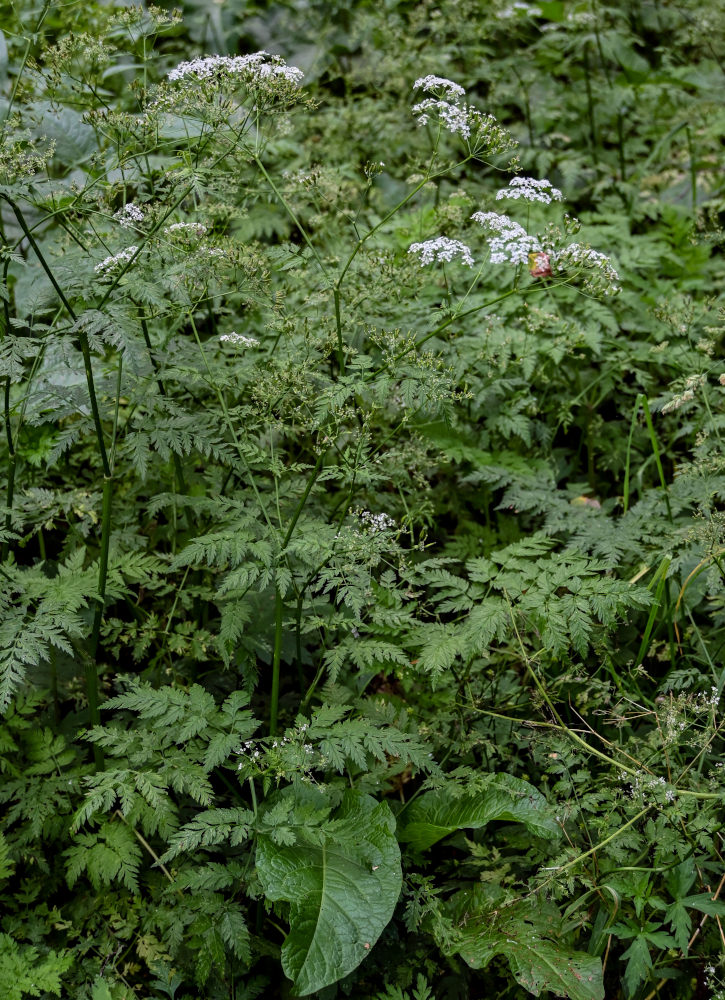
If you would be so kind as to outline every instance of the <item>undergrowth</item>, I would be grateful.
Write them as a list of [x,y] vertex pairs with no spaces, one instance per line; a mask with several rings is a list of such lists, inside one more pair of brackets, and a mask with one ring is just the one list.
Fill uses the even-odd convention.
[[303,996],[398,1000],[552,995],[579,1000],[694,1000],[725,995],[722,699],[725,607],[722,153],[723,16],[716,4],[672,3],[354,3],[186,3],[183,10],[20,0],[3,7],[0,40],[2,507],[0,511],[0,802],[0,981],[3,997],[139,1000]]

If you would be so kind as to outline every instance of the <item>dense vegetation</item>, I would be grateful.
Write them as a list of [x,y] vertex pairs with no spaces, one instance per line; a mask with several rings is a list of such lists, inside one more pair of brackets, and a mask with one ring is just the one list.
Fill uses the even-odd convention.
[[3,421],[0,467],[0,803],[0,996],[87,1000],[234,1000],[294,996],[364,1000],[455,1000],[553,995],[579,1000],[725,997],[725,761],[721,699],[725,682],[725,388],[723,279],[725,14],[717,0],[272,2],[187,0],[181,11],[107,3],[20,1],[0,5],[0,369]]

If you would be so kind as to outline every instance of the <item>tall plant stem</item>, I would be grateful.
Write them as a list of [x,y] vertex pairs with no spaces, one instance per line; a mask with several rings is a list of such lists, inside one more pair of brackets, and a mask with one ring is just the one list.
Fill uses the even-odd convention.
[[641,396],[645,419],[649,434],[659,478],[665,501],[669,522],[673,524],[673,517],[670,502],[668,488],[661,460],[660,453],[646,394]]
[[[81,328],[77,332],[83,359],[92,415],[104,478],[103,504],[97,596],[90,642],[90,661],[86,666],[87,695],[91,725],[97,724],[100,720],[98,705],[99,701],[98,680],[96,665],[98,642],[104,609],[110,535],[110,517],[112,490],[112,472],[106,447],[97,399],[88,338]],[[5,194],[1,194],[12,210],[22,230],[42,267],[52,284],[72,321],[77,325],[77,316],[52,272],[34,238],[19,207]],[[97,767],[102,768],[102,753],[93,751]]]
[[[164,383],[159,374],[158,366],[154,357],[147,323],[145,317],[141,316],[141,327],[143,335],[147,348],[149,357],[154,373],[157,385],[162,396],[167,398],[167,391]],[[185,493],[187,492],[184,474],[180,459],[177,453],[173,452],[173,459],[176,476],[180,492]]]
[[275,587],[275,627],[272,670],[272,679],[270,699],[270,713],[269,730],[270,736],[276,735],[277,728],[279,695],[283,613],[283,603],[280,589]]
[[[12,521],[12,510],[13,506],[15,477],[17,461],[10,418],[10,391],[11,383],[9,374],[5,377],[4,392],[4,402],[3,406],[5,430],[8,448],[8,473],[7,480],[5,530],[6,534],[10,532]],[[10,326],[10,317],[8,301],[7,280],[9,260],[7,260],[3,269],[3,283],[4,289],[2,315],[3,319],[2,330],[2,340],[7,336]],[[0,552],[0,561],[4,562],[7,557],[9,549],[9,541],[7,537],[3,540]]]

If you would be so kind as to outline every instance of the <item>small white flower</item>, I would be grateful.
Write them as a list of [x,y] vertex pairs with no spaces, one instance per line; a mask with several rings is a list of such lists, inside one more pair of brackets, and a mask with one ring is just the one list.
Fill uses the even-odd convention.
[[371,534],[377,534],[396,527],[396,521],[386,513],[373,514],[372,512],[365,510],[358,514],[362,526]]
[[220,80],[237,78],[246,83],[275,79],[283,80],[296,86],[301,84],[304,74],[297,67],[289,66],[278,56],[270,56],[264,50],[249,55],[232,57],[219,55],[196,58],[190,61],[184,61],[168,73],[168,81],[177,82],[189,78],[196,81],[216,78]]
[[412,112],[418,116],[418,125],[423,126],[429,123],[432,112],[436,112],[441,124],[445,129],[453,134],[460,134],[466,139],[470,138],[471,132],[471,123],[467,107],[452,104],[446,101],[429,98],[413,106]]
[[99,274],[104,274],[113,268],[117,264],[131,260],[139,249],[137,246],[129,246],[116,254],[107,257],[94,267],[94,271]]
[[618,284],[619,276],[609,257],[587,246],[583,246],[578,243],[573,243],[552,255],[552,265],[555,270],[561,272],[573,268],[584,273],[584,287],[593,293],[608,296],[616,294],[620,291]]
[[207,233],[207,227],[201,223],[195,222],[176,222],[164,228],[163,233],[169,236],[176,236],[200,238]]
[[497,16],[501,19],[509,19],[520,14],[524,16],[529,15],[536,16],[540,16],[540,8],[534,6],[528,3],[522,2],[515,2],[510,6],[502,9]]
[[430,92],[442,92],[446,97],[454,99],[465,96],[465,91],[463,87],[456,83],[448,79],[434,75],[427,75],[416,80],[414,84],[414,90],[421,89]]
[[251,347],[258,346],[259,342],[256,338],[250,337],[233,332],[226,334],[222,334],[219,338],[220,342],[224,342],[247,347]]
[[479,212],[472,214],[471,219],[477,222],[493,234],[488,239],[491,263],[510,263],[515,265],[526,262],[530,254],[541,252],[541,245],[538,239],[527,234],[525,229],[518,223],[506,216],[493,212]]
[[471,268],[475,263],[469,247],[457,240],[452,240],[442,236],[420,243],[413,243],[408,250],[408,254],[420,255],[420,262],[422,266],[438,261],[449,262],[456,256],[460,256],[462,262]]
[[506,198],[514,200],[523,199],[530,202],[540,202],[548,205],[553,200],[562,200],[562,194],[560,190],[553,187],[547,179],[538,179],[527,177],[516,177],[511,180],[508,187],[499,190],[496,195],[497,201]]
[[114,214],[113,218],[124,228],[134,228],[134,223],[139,223],[144,221],[144,213],[138,206],[133,203],[127,203]]

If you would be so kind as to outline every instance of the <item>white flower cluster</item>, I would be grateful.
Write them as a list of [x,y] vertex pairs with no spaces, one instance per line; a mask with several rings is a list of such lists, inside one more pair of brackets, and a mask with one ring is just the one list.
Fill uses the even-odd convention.
[[479,212],[472,214],[471,219],[489,230],[492,234],[488,239],[490,251],[490,259],[492,263],[510,263],[516,265],[527,261],[529,254],[541,252],[541,246],[537,238],[529,235],[521,225],[508,217],[494,212]]
[[700,705],[701,709],[706,711],[717,707],[720,701],[720,697],[717,686],[712,685],[710,694],[701,693],[699,697]]
[[[255,749],[252,741],[248,741],[240,746],[237,750],[236,753],[243,756],[247,756],[252,760],[258,759],[261,755],[260,749]],[[244,762],[240,762],[238,766],[238,770],[242,769],[244,765]]]
[[584,288],[594,294],[608,296],[617,294],[620,290],[618,283],[619,276],[609,257],[587,246],[583,246],[578,243],[573,243],[557,252],[552,258],[554,269],[559,272],[573,269],[585,271]]
[[499,190],[496,195],[496,200],[507,199],[517,200],[521,199],[531,202],[537,202],[548,204],[553,200],[562,201],[562,194],[560,190],[552,186],[548,179],[539,179],[527,177],[514,177],[507,187]]
[[137,246],[129,246],[115,254],[107,257],[94,267],[94,271],[99,274],[105,274],[117,264],[131,260],[139,249]]
[[524,16],[540,16],[541,12],[540,8],[525,2],[515,2],[508,7],[502,9],[498,14],[499,19],[509,19],[519,15]]
[[452,81],[442,77],[431,75],[416,80],[414,89],[422,89],[437,95],[444,94],[446,99],[439,96],[427,98],[411,107],[413,114],[417,116],[418,126],[428,125],[432,119],[436,119],[440,127],[455,135],[459,135],[468,142],[477,154],[499,152],[514,147],[517,143],[510,134],[500,126],[493,115],[487,115],[464,103],[460,103],[460,98],[465,96],[464,88]]
[[416,80],[414,84],[414,90],[421,89],[430,92],[437,93],[442,92],[445,97],[454,98],[465,96],[465,91],[463,87],[456,83],[448,79],[434,75],[427,75]]
[[124,228],[134,228],[134,224],[143,222],[145,216],[142,210],[134,203],[127,203],[114,214],[113,218]]
[[646,803],[648,795],[656,800],[662,793],[666,802],[671,803],[675,798],[675,790],[668,785],[664,777],[656,777],[642,772],[633,776],[628,775],[622,771],[619,778],[623,783],[630,782],[630,791],[633,797],[639,798]]
[[450,262],[455,256],[460,256],[463,263],[470,267],[474,266],[474,260],[469,247],[457,240],[452,240],[441,236],[436,238],[419,243],[412,243],[408,250],[408,254],[420,255],[420,263],[421,267],[436,261]]
[[227,342],[236,345],[240,345],[246,347],[251,347],[258,346],[259,342],[256,338],[250,337],[233,332],[226,334],[222,334],[219,338],[220,342]]
[[190,61],[184,61],[168,73],[168,81],[175,82],[189,78],[196,81],[212,79],[230,79],[237,78],[246,83],[258,81],[283,80],[295,86],[300,86],[304,75],[297,67],[288,66],[280,56],[271,56],[263,50],[252,54],[234,57],[218,55],[196,58]]
[[444,100],[439,100],[432,98],[428,98],[412,107],[412,112],[418,116],[418,125],[423,126],[429,123],[432,111],[437,113],[437,117],[444,128],[453,134],[460,134],[466,139],[471,138],[472,124],[468,106],[452,104]]
[[682,392],[676,395],[666,404],[661,408],[664,415],[677,409],[694,398],[696,390],[700,388],[706,380],[705,375],[691,375],[686,379],[684,388]]
[[394,519],[385,513],[374,514],[366,510],[360,512],[358,516],[361,524],[369,534],[378,534],[396,527],[396,523]]
[[193,222],[176,222],[164,228],[163,233],[170,236],[176,236],[200,238],[207,233],[207,227],[201,223]]

